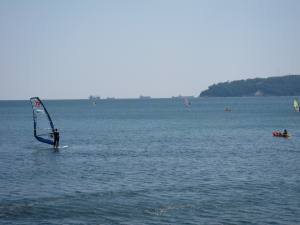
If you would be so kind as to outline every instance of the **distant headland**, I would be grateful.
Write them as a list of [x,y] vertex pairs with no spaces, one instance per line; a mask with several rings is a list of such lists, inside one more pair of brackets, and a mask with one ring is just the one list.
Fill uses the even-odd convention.
[[212,85],[208,87],[208,89],[200,93],[200,97],[232,97],[255,96],[293,96],[300,95],[300,75],[288,75],[286,76],[275,77],[263,78],[259,78],[243,80],[238,80],[229,82],[229,81]]

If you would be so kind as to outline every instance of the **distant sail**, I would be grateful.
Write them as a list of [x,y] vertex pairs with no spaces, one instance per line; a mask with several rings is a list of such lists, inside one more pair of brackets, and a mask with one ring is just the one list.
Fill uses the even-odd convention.
[[187,97],[185,97],[184,100],[184,104],[187,108],[188,107],[192,104],[191,103]]
[[52,145],[54,144],[54,135],[53,137],[54,130],[54,126],[50,116],[44,105],[41,100],[37,97],[31,97],[30,100],[32,106],[33,112],[34,132],[34,136],[38,141]]
[[299,112],[299,104],[297,100],[295,98],[294,101],[294,107],[295,111]]

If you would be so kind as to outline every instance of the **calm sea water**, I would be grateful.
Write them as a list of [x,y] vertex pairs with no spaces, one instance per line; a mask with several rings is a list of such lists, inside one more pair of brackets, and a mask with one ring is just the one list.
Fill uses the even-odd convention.
[[[29,101],[0,101],[0,224],[195,224],[300,224],[300,114],[293,111],[292,106],[293,97],[265,98],[214,98],[194,99],[190,108],[185,108],[182,100],[166,99],[140,100],[113,100],[99,101],[94,107],[88,100],[68,101],[48,101],[44,102],[55,124],[61,131],[61,144],[70,146],[55,153],[50,146],[37,142],[34,138],[31,106]],[[288,139],[272,137],[272,130],[286,128],[293,136]],[[223,112],[226,105],[234,110],[230,113]]]

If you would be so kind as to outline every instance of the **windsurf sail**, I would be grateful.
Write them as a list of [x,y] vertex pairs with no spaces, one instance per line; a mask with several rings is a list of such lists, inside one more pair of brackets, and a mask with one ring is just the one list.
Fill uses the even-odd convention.
[[50,116],[47,110],[41,100],[37,97],[31,97],[30,100],[32,106],[33,112],[34,132],[34,136],[38,141],[52,145],[54,144],[54,135],[53,137],[54,130],[54,126]]
[[185,97],[184,100],[184,104],[187,108],[188,107],[192,104],[191,103],[187,97]]
[[299,112],[299,104],[297,100],[295,98],[294,101],[294,107],[295,111]]

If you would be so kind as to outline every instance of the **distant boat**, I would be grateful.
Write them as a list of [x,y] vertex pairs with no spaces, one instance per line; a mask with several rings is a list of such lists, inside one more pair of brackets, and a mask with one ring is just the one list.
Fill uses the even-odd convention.
[[94,96],[90,95],[89,98],[90,102],[91,100],[92,105],[96,105],[97,104],[97,100],[98,101],[101,99],[100,96]]
[[89,98],[89,100],[94,101],[99,100],[102,98],[100,96],[96,96],[90,95]]
[[231,112],[233,110],[229,109],[231,108],[225,107],[224,111],[227,112]]
[[185,107],[189,107],[191,104],[191,103],[187,97],[184,97],[184,103]]
[[294,108],[296,112],[299,112],[299,104],[297,100],[298,99],[294,99]]
[[145,96],[141,95],[140,94],[139,99],[151,99],[151,96]]

